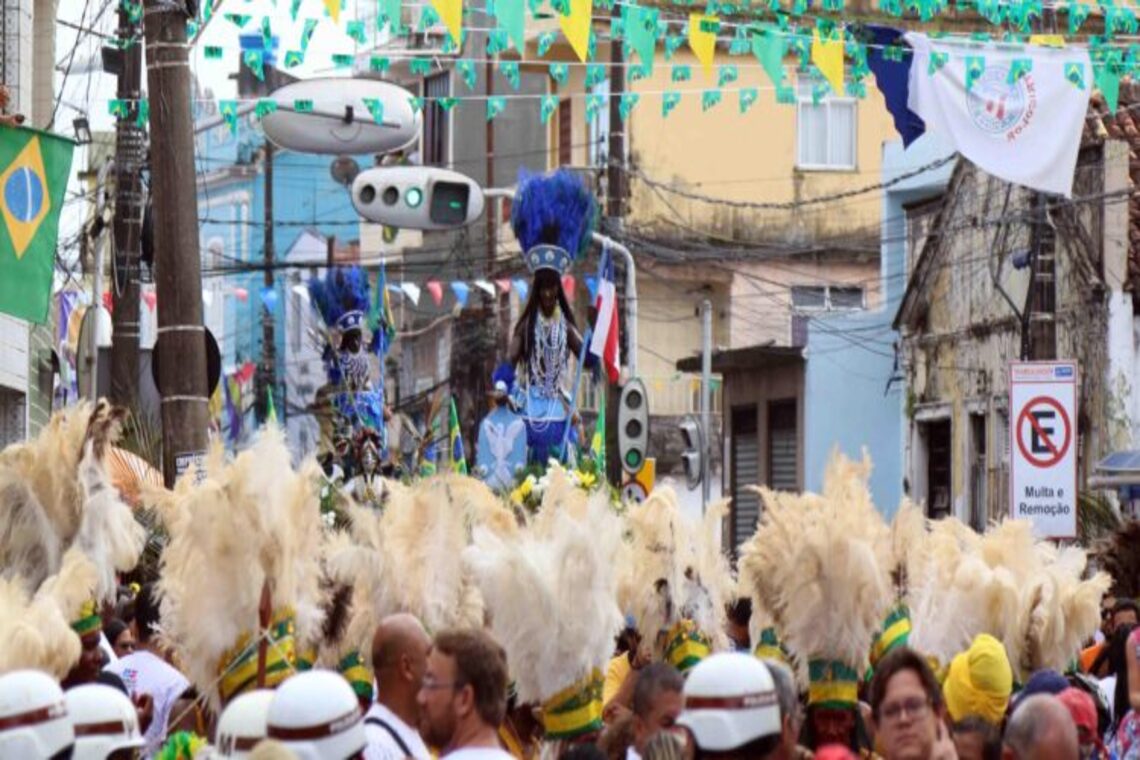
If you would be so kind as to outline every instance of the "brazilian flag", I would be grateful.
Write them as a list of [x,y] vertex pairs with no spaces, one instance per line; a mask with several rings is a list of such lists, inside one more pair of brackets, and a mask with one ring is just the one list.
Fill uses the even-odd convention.
[[53,272],[60,214],[71,167],[74,144],[71,140],[33,129],[0,127],[0,292],[0,312],[41,324],[47,319],[53,283]]
[[461,474],[468,475],[468,469],[464,452],[455,400],[452,398],[450,402],[449,419],[449,435],[452,459],[452,471]]

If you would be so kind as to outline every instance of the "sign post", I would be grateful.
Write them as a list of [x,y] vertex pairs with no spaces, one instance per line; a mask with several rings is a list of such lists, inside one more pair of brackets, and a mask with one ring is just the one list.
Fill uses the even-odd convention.
[[1012,518],[1031,520],[1038,537],[1058,539],[1076,538],[1077,532],[1077,366],[1074,361],[1010,363],[1010,508]]

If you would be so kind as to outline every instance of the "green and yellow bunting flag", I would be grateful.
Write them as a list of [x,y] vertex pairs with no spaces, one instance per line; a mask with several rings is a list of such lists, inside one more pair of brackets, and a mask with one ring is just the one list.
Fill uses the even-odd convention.
[[37,323],[43,323],[48,315],[52,285],[59,219],[71,166],[74,143],[67,139],[31,129],[0,127],[0,216],[2,220],[0,236],[0,312]]

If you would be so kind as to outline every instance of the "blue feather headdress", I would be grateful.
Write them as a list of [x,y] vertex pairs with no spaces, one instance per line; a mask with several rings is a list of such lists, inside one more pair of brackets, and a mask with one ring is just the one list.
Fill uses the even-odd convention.
[[515,381],[515,367],[508,362],[501,362],[492,373],[492,386],[495,392],[508,396],[512,395],[514,391]]
[[[353,330],[364,330],[371,305],[371,286],[366,272],[359,267],[338,267],[333,269],[323,278],[314,277],[307,283],[312,305],[321,317],[329,331],[337,330],[343,333]],[[341,374],[334,350],[326,336],[323,358],[332,383],[340,383]],[[380,349],[381,330],[373,330],[367,348],[374,353]]]
[[522,248],[524,260],[532,273],[542,269],[552,269],[563,275],[576,260],[584,254],[590,243],[596,215],[596,204],[593,196],[579,175],[562,168],[546,175],[530,174],[524,169],[520,173],[517,191],[512,205],[511,220],[514,233]]

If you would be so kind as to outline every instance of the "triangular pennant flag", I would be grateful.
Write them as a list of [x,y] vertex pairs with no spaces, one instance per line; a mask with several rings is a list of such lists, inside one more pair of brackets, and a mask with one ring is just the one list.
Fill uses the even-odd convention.
[[238,105],[236,100],[223,100],[218,102],[219,111],[232,134],[237,134],[238,128],[238,115],[237,113]]
[[774,86],[779,86],[784,83],[785,75],[783,64],[785,53],[785,41],[783,35],[777,30],[771,27],[766,27],[760,33],[752,38],[752,52],[764,69]]
[[985,58],[982,56],[965,56],[965,88],[967,92],[972,91],[973,87],[985,71]]
[[689,19],[689,30],[688,37],[689,45],[695,56],[707,72],[711,70],[712,63],[715,55],[716,39],[720,24],[717,16],[695,13],[691,13]]
[[691,80],[691,67],[683,64],[674,64],[671,73],[671,80],[674,82],[683,82]]
[[619,116],[623,122],[628,121],[630,115],[633,109],[638,103],[641,96],[637,93],[626,92],[621,95],[619,103]]
[[273,35],[270,16],[263,16],[260,28],[262,39],[263,50],[271,50],[273,42]]
[[837,94],[843,93],[844,57],[844,46],[841,34],[838,38],[831,36],[823,37],[818,28],[813,29],[811,52],[811,60],[831,86],[833,92]]
[[599,94],[589,94],[586,99],[586,116],[587,120],[592,119],[606,105],[605,97]]
[[251,19],[251,15],[246,15],[231,13],[227,13],[223,16],[238,28],[240,29],[245,27]]
[[384,115],[383,102],[377,98],[364,98],[363,101],[368,109],[371,116],[376,124],[383,124],[383,113]]
[[511,280],[503,278],[505,279],[496,279],[495,283],[501,292],[504,295],[510,292],[512,285]]
[[529,287],[526,281],[520,278],[517,278],[512,281],[512,285],[518,295],[520,301],[525,301],[529,291]]
[[293,103],[293,110],[298,113],[311,113],[313,109],[313,101],[310,99],[296,99]]
[[327,13],[332,19],[335,24],[339,24],[339,20],[341,7],[341,0],[322,0]]
[[204,57],[208,60],[220,60],[223,56],[223,48],[219,46],[204,46]]
[[419,287],[413,283],[403,282],[400,286],[405,295],[412,301],[413,305],[418,306],[421,292]]
[[464,83],[468,89],[474,89],[477,78],[477,73],[474,61],[467,59],[461,59],[456,62],[456,69]]
[[636,53],[647,73],[651,73],[655,55],[657,36],[658,9],[633,5],[623,7],[626,14],[623,26],[625,34],[625,38]]
[[465,282],[459,281],[453,281],[449,284],[451,289],[461,307],[466,307],[469,298],[470,288]]
[[349,68],[353,66],[355,60],[353,55],[342,53],[336,53],[331,56],[331,60],[335,68]]
[[451,37],[451,41],[458,45],[463,44],[463,0],[431,0],[431,7],[435,9]]
[[525,0],[494,0],[494,14],[500,27],[507,32],[511,42],[520,53],[525,53],[525,14],[526,4]]
[[258,119],[262,118],[266,115],[277,111],[278,105],[275,100],[268,98],[263,98],[258,100],[255,112]]
[[933,76],[939,70],[945,66],[949,59],[949,54],[945,52],[932,51],[929,57],[927,72],[928,75]]
[[504,111],[506,106],[506,101],[505,97],[499,96],[490,96],[486,102],[486,115],[487,121],[491,121]]
[[508,82],[513,89],[518,90],[520,86],[520,82],[519,65],[518,61],[500,61],[500,72]]
[[365,45],[367,40],[363,21],[356,20],[346,24],[346,34],[360,45]]
[[259,81],[264,81],[265,76],[264,71],[264,59],[262,50],[246,50],[243,54],[243,60],[245,64]]
[[371,56],[369,66],[371,71],[380,74],[384,74],[390,68],[390,59],[386,57],[376,56]]
[[309,18],[305,20],[300,40],[300,48],[302,51],[306,51],[316,28],[318,24],[318,19]]
[[568,65],[564,63],[552,63],[549,67],[549,73],[551,78],[559,85],[563,85],[567,82],[569,72]]
[[284,63],[285,68],[294,68],[301,65],[304,60],[304,52],[297,50],[291,50],[286,52]]
[[419,76],[425,76],[431,72],[432,60],[428,58],[413,58],[408,62],[409,72],[414,75]]
[[744,88],[739,91],[739,107],[741,115],[746,113],[749,109],[758,99],[758,88]]
[[488,281],[480,279],[473,282],[474,286],[485,292],[490,297],[495,297],[496,293],[494,285]]
[[722,94],[719,89],[715,89],[711,90],[705,90],[702,94],[702,111],[707,111],[721,102]]
[[681,93],[674,91],[667,91],[663,94],[662,105],[662,117],[668,117],[679,103],[681,99]]
[[719,67],[718,72],[717,87],[723,87],[738,80],[738,68],[734,65],[724,65]]
[[591,89],[605,80],[606,76],[605,66],[602,64],[588,64],[586,68],[585,84],[587,88]]
[[553,32],[544,32],[538,36],[538,40],[535,44],[535,48],[538,53],[539,58],[547,54],[554,45],[554,41],[558,39],[558,35]]
[[558,109],[559,103],[559,99],[557,95],[548,94],[542,96],[540,104],[540,119],[542,124],[547,124],[552,116]]
[[1091,12],[1091,6],[1086,3],[1076,2],[1078,3],[1070,3],[1068,7],[1068,26],[1070,35],[1076,35],[1083,24],[1088,18]]
[[1032,59],[1027,58],[1012,59],[1007,77],[1007,84],[1012,85],[1016,84],[1018,81],[1032,70]]
[[1113,114],[1117,111],[1119,96],[1120,74],[1119,67],[1107,62],[1093,66],[1095,87],[1100,90],[1105,100],[1109,113]]
[[1065,63],[1065,76],[1067,80],[1080,89],[1085,89],[1084,67],[1084,63],[1075,62]]
[[382,27],[385,22],[389,23],[392,35],[401,36],[404,32],[404,28],[402,16],[402,0],[380,0],[381,13],[377,17],[378,26]]
[[592,18],[592,0],[568,0],[569,6],[569,13],[559,16],[560,27],[578,58],[582,62],[589,60],[590,29]]
[[685,43],[685,37],[678,34],[667,34],[665,38],[664,47],[664,57],[666,61],[670,61],[676,53],[679,48]]
[[[297,18],[302,2],[302,0],[291,0],[290,8],[290,12],[291,20],[295,22]],[[207,3],[208,8],[209,3]]]

